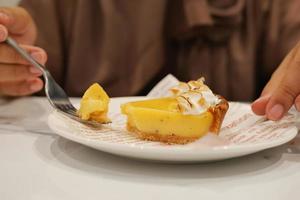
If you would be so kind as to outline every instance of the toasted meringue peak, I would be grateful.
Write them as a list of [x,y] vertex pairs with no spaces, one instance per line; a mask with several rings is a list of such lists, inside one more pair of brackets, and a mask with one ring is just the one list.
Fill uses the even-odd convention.
[[213,93],[208,86],[204,84],[204,79],[203,77],[195,81],[189,81],[188,83],[180,82],[179,85],[172,88],[170,90],[173,96],[177,98],[179,111],[183,113],[184,114],[191,115],[195,115],[200,114],[207,111],[210,107],[217,105],[220,101],[220,99],[214,94]]

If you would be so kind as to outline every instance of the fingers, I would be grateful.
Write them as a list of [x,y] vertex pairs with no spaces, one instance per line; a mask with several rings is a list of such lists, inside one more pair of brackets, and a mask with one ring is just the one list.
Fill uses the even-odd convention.
[[30,79],[17,82],[8,82],[0,83],[0,87],[1,95],[12,96],[23,96],[32,94],[39,91],[43,88],[43,83],[41,79],[37,78],[32,78],[34,79]]
[[[2,44],[0,47],[0,95],[19,96],[28,95],[38,91],[43,87],[43,82],[38,78],[43,73],[38,69],[31,65],[21,57],[19,55],[15,50],[6,45]],[[24,45],[21,47],[26,50],[36,61],[42,64],[46,64],[47,57],[46,53],[42,49],[35,47]]]
[[299,82],[300,72],[300,56],[299,45],[297,45],[288,55],[284,60],[277,70],[275,71],[270,80],[264,89],[262,93],[262,97],[257,100],[252,104],[252,108],[253,112],[259,115],[266,115],[268,119],[275,121],[281,119],[284,115],[290,108],[294,104],[297,106],[300,99],[299,95],[300,93],[300,86]]
[[0,8],[0,23],[4,24],[10,31],[11,33],[16,34],[21,34],[25,32],[32,21],[32,19],[26,10],[20,7],[9,7],[3,8],[4,7]]
[[277,89],[280,84],[282,80],[285,73],[283,68],[278,68],[273,74],[270,80],[264,88],[261,94],[260,98],[253,102],[251,106],[253,112],[258,115],[265,115],[266,113],[266,108],[269,101],[272,93]]
[[[1,46],[0,44],[0,63],[13,64],[22,64],[26,65],[31,64],[23,58],[19,53],[12,48],[6,44],[2,44]],[[37,62],[38,62],[44,65],[47,60],[47,55],[45,51],[43,49],[36,47],[24,45],[20,45],[24,50],[28,52],[31,56],[35,58]]]
[[[42,74],[41,71],[32,66],[26,61],[13,49],[8,46],[3,44],[4,45],[0,45],[0,82],[15,81],[19,81],[39,76]],[[46,64],[47,57],[46,53],[41,49],[37,47],[22,45],[22,48],[26,50],[36,61],[42,64]]]
[[268,101],[269,103],[270,95],[266,95],[264,96],[263,96],[258,99],[252,103],[251,107],[253,112],[257,115],[265,115],[265,111]]
[[[33,44],[34,41],[36,37],[36,27],[33,20],[26,10],[20,7],[5,8],[1,7],[0,8],[0,24],[2,24],[13,37],[19,42],[25,44]],[[0,29],[0,35],[3,35],[3,29]],[[1,36],[0,39],[1,41]]]
[[8,25],[12,23],[12,14],[8,14],[11,13],[10,9],[8,8],[0,7],[0,23],[6,25]]
[[[23,58],[19,53],[12,48],[6,44],[2,44],[1,46],[0,44],[0,63],[13,64],[22,64],[26,65],[31,64]],[[45,51],[43,49],[36,47],[24,45],[20,45],[24,50],[28,52],[31,56],[35,58],[37,62],[38,62],[44,65],[47,60],[47,55]]]
[[[266,114],[268,119],[275,120],[275,121],[281,119],[283,116],[290,108],[294,103],[295,99],[298,94],[300,94],[300,88],[296,84],[299,79],[293,75],[284,78],[283,82],[279,86],[274,92],[268,103],[266,107]],[[300,74],[299,73],[298,77],[300,76]]]
[[278,68],[272,75],[271,79],[270,80],[265,87],[262,92],[261,96],[271,95],[278,87],[283,79],[284,75],[288,73],[287,70],[291,67],[289,67],[294,58],[295,57],[299,47],[298,46],[300,45],[298,45],[294,48],[293,48],[285,58]]
[[47,55],[44,50],[37,47],[29,46],[33,44],[36,37],[36,28],[34,23],[31,17],[25,9],[18,7],[10,8],[6,8],[0,7],[0,77],[0,94],[4,95],[15,96],[19,96],[28,95],[38,91],[43,88],[43,82],[38,78],[41,74],[40,70],[39,70],[32,66],[24,59],[13,49],[4,43],[8,35],[14,38],[19,44],[28,44],[20,46],[31,55],[35,60],[41,64],[45,64],[47,60]]
[[8,35],[8,31],[7,31],[6,27],[0,24],[0,42],[4,42],[6,39]]
[[282,80],[279,80],[278,86],[272,91],[271,97],[266,107],[266,113],[268,119],[275,120],[275,121],[281,119],[283,116],[290,108],[295,102],[296,98],[300,93],[300,83],[299,85],[300,79],[299,81],[300,73],[300,51],[298,54],[298,49],[296,49],[297,53],[292,52],[291,56],[287,62],[283,66],[286,70],[282,78]]
[[273,74],[270,80],[264,88],[261,94],[260,98],[253,102],[251,106],[254,113],[258,115],[265,115],[266,113],[266,107],[270,99],[271,95],[276,89],[280,84],[282,80],[285,73],[284,68],[278,68]]
[[20,81],[36,77],[41,76],[42,74],[40,70],[36,71],[34,70],[35,68],[29,66],[23,65],[6,65],[0,64],[0,82],[7,82]]
[[287,66],[289,66],[289,63],[293,54],[295,50],[292,50],[284,60],[282,63],[274,73],[273,73],[271,78],[267,84],[264,88],[261,94],[260,98],[253,102],[251,106],[254,113],[258,115],[265,115],[266,113],[266,108],[269,101],[272,93],[277,89],[280,84],[287,70]]

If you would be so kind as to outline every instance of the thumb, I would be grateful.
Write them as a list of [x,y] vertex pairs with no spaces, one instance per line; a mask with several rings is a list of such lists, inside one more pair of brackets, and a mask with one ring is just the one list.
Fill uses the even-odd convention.
[[291,62],[291,65],[295,65],[290,67],[289,71],[288,69],[282,80],[274,90],[272,93],[268,103],[266,107],[266,114],[268,119],[275,120],[275,121],[281,119],[283,116],[290,108],[294,103],[296,98],[300,93],[300,85],[299,81],[300,73],[299,67],[295,67],[296,63],[297,62]]
[[298,43],[289,53],[284,59],[278,68],[273,74],[270,80],[263,90],[261,97],[252,104],[252,109],[256,114],[261,115],[266,115],[267,118],[275,121],[281,119],[294,103],[297,105],[299,104],[298,100],[300,95],[300,79],[299,81],[300,73],[300,62],[299,64],[300,56],[300,43]]
[[33,20],[29,14],[26,10],[20,7],[12,7],[8,8],[0,7],[0,24],[4,25],[7,29],[8,33],[13,37],[19,42],[25,44],[33,44],[34,41],[36,37],[36,28]]

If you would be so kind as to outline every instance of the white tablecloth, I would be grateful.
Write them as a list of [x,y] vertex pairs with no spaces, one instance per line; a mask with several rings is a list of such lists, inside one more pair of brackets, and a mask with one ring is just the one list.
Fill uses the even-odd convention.
[[220,199],[225,200],[258,199],[300,199],[300,138],[296,138],[293,142],[285,145],[245,157],[212,163],[189,165],[173,165],[144,162],[110,155],[67,140],[54,134],[47,126],[47,117],[51,110],[50,106],[45,98],[34,98],[30,97],[13,100],[0,100],[0,200],[49,200],[102,199],[126,199],[130,200],[151,199],[175,200],[192,199]]

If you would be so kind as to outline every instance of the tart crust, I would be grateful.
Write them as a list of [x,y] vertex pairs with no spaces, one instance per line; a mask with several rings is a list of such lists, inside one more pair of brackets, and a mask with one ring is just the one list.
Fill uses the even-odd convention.
[[[186,144],[194,141],[200,138],[201,137],[191,137],[179,136],[174,134],[168,135],[162,135],[158,133],[148,133],[142,132],[135,127],[130,126],[127,122],[127,130],[131,133],[132,133],[138,137],[143,140],[153,141],[157,141],[162,142],[168,144]],[[218,134],[220,130],[222,123],[229,106],[228,102],[223,97],[219,96],[221,100],[221,102],[215,106],[210,108],[207,112],[211,112],[213,116],[213,121],[210,130],[213,133]]]
[[211,107],[208,111],[212,113],[213,115],[213,122],[210,128],[210,130],[212,133],[219,134],[220,129],[226,113],[229,107],[228,101],[224,98],[222,96],[218,96],[221,100],[221,102],[214,107]]

